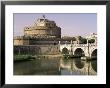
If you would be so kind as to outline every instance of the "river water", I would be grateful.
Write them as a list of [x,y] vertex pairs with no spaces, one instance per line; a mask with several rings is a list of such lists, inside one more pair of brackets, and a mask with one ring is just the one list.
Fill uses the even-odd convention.
[[55,57],[52,57],[48,58],[36,58],[38,59],[28,61],[14,62],[14,70],[13,74],[16,75],[97,75],[97,62],[96,60],[90,61],[83,61],[79,58],[66,59]]

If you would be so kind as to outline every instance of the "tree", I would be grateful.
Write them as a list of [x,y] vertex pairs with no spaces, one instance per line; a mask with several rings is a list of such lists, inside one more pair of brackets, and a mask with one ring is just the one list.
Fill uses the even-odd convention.
[[95,41],[95,39],[92,39],[88,40],[88,43],[94,43]]
[[78,40],[80,44],[86,44],[87,42],[88,41],[84,38],[80,36],[77,36],[76,38],[77,42]]

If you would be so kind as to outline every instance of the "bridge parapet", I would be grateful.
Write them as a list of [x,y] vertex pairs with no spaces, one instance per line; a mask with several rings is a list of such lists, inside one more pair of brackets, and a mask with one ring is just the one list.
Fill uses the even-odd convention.
[[[73,46],[83,46],[87,47],[88,46],[88,44],[73,44]],[[96,43],[93,43],[89,44],[90,47],[91,46],[97,46],[97,44]]]
[[[89,44],[61,44],[60,43],[61,46],[64,45],[67,47],[72,46],[79,47],[83,47],[81,46],[85,47],[89,46],[87,45]],[[90,46],[97,46],[97,44],[96,43],[92,43],[90,44],[89,45]]]
[[97,44],[95,43],[91,43],[93,44],[89,44],[89,46],[97,46]]
[[81,46],[87,47],[89,45],[85,44],[73,44],[73,46],[78,47],[83,47]]

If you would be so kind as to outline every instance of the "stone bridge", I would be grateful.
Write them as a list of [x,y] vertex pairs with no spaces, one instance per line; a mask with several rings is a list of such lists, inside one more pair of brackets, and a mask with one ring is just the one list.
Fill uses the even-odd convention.
[[88,44],[90,43],[84,44],[60,44],[59,42],[60,52],[63,52],[64,50],[68,51],[68,54],[76,55],[77,57],[77,55],[91,57],[96,57],[97,55],[97,44],[95,43]]

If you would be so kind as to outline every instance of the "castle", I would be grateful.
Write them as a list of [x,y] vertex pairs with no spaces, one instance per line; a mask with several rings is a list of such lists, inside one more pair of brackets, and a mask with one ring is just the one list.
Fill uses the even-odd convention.
[[[53,21],[51,21],[45,18],[45,15],[43,15],[43,17],[36,20],[38,21],[34,23],[34,26],[28,27],[24,27],[24,35],[22,36],[18,36],[14,37],[14,45],[34,45],[38,43],[37,41],[40,39],[41,40],[45,40],[49,39],[47,40],[51,39],[55,40],[56,39],[61,38],[61,28],[57,26],[55,22]],[[48,42],[49,44],[49,41]]]
[[24,35],[22,36],[15,36],[14,39],[14,52],[15,56],[17,54],[24,54],[22,55],[27,54],[35,55],[40,54],[59,54],[59,48],[58,43],[61,38],[61,28],[57,26],[55,22],[53,21],[51,21],[45,18],[45,15],[42,15],[44,16],[38,19],[37,18],[37,22],[35,22],[34,26],[28,27],[24,27]]

